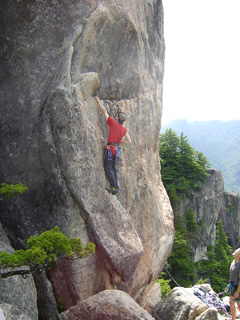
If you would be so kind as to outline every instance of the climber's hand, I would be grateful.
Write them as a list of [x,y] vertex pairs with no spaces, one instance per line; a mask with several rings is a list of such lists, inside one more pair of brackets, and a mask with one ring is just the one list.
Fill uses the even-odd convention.
[[98,97],[97,96],[95,97],[98,104],[100,103],[100,101]]

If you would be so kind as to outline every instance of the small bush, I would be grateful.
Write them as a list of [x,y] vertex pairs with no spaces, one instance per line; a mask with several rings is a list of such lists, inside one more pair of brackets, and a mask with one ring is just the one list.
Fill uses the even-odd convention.
[[169,282],[172,280],[167,280],[163,278],[162,277],[162,276],[166,276],[166,273],[162,272],[161,276],[155,281],[161,286],[162,295],[162,299],[163,298],[172,290],[169,284]]
[[0,194],[6,195],[7,197],[8,198],[13,199],[16,193],[22,194],[29,189],[25,186],[21,183],[19,183],[15,185],[12,184],[10,185],[6,183],[1,183]]

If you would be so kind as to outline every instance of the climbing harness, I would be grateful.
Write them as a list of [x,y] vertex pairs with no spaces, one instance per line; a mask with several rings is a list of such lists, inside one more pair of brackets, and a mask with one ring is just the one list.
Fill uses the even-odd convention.
[[120,171],[122,158],[122,149],[118,146],[116,146],[115,149],[115,156],[116,166],[119,171]]
[[105,150],[104,157],[104,158],[108,160],[112,160],[113,158],[111,147],[108,145],[107,145]]
[[113,149],[114,147],[115,155],[115,162],[116,168],[120,171],[122,159],[122,150],[117,143],[108,143],[105,150],[104,157],[105,158],[107,158],[107,160],[112,160],[113,158],[114,152],[113,154]]
[[[239,283],[237,283],[239,282],[235,283],[229,280],[228,283],[227,287],[225,288],[224,292],[220,293],[218,293],[219,298],[223,297],[223,295],[229,292],[231,288],[234,291],[236,291],[237,287]],[[234,299],[234,298],[230,296],[230,299],[235,302],[240,303],[240,301],[238,299]]]
[[235,283],[229,280],[228,286],[227,287],[229,292],[230,288],[235,291],[236,291],[238,285],[238,281],[237,283]]
[[229,280],[228,283],[227,287],[225,288],[224,292],[218,293],[218,295],[220,298],[224,296],[223,295],[229,292],[230,288],[234,291],[236,291],[237,288],[235,287],[238,286],[238,283],[235,283]]

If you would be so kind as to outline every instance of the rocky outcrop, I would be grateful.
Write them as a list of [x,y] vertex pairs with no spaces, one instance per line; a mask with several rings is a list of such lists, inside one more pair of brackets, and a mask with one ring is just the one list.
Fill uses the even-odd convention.
[[158,304],[161,299],[162,292],[161,291],[161,287],[156,281],[153,286],[151,288],[147,293],[142,303],[142,307],[151,314],[153,314],[153,313],[156,308]]
[[223,220],[224,229],[227,234],[229,241],[229,242],[233,248],[236,248],[240,246],[239,240],[240,238],[240,227],[239,229],[240,221],[240,198],[238,193],[234,192],[229,192],[224,190],[222,203],[222,207],[219,215],[219,219]]
[[61,313],[60,319],[63,320],[78,320],[93,320],[97,319],[120,320],[129,320],[127,319],[136,320],[151,320],[155,319],[142,308],[127,294],[121,291],[117,290],[105,290],[79,303],[62,314]]
[[[25,315],[23,319],[31,318],[31,320],[38,320],[37,298],[37,294],[33,279],[30,274],[25,280],[21,275],[17,275],[4,279],[0,279],[0,308],[2,308],[7,319],[11,319],[6,316],[6,313],[11,313],[14,309],[14,313],[21,314],[21,313]],[[15,250],[11,246],[0,224],[0,251],[4,251],[10,253],[11,253]],[[5,307],[2,306],[3,303]]]
[[[1,163],[0,174],[2,182],[13,183],[21,182],[29,188],[28,192],[12,200],[4,199],[0,202],[1,223],[15,249],[23,248],[26,239],[32,235],[36,235],[57,225],[69,237],[81,237],[84,243],[91,241],[96,244],[96,254],[86,259],[62,264],[50,275],[56,298],[64,307],[68,308],[105,289],[119,289],[125,291],[140,303],[151,288],[171,251],[173,239],[173,216],[167,195],[161,181],[158,148],[162,103],[162,85],[164,50],[163,27],[163,12],[161,0],[107,1],[102,0],[24,1],[9,0],[7,7],[2,1],[1,38],[2,42],[1,61],[1,137],[0,145]],[[120,173],[120,193],[115,197],[105,191],[106,181],[103,169],[102,153],[107,139],[107,127],[104,118],[97,107],[93,94],[98,95],[112,117],[118,109],[128,114],[126,126],[132,139],[132,144],[123,148],[123,166]],[[38,290],[45,288],[46,294],[49,288],[47,284]]]
[[194,319],[202,313],[207,309],[207,305],[202,302],[193,294],[189,292],[184,288],[180,288],[176,287],[161,301],[158,307],[155,311],[155,320],[165,320],[169,319],[173,320],[186,319]]
[[223,223],[224,229],[228,236],[229,242],[234,249],[238,246],[240,214],[240,207],[239,203],[240,199],[238,194],[233,192],[228,192],[224,190],[224,183],[222,175],[219,170],[209,169],[208,172],[209,175],[203,184],[201,190],[197,192],[192,191],[191,198],[185,197],[180,200],[179,204],[175,205],[173,210],[175,215],[178,214],[185,215],[188,209],[193,209],[198,226],[198,230],[199,234],[192,243],[192,245],[194,252],[194,261],[196,262],[202,259],[206,259],[207,246],[210,244],[215,244],[216,236],[216,224],[221,219]]
[[[5,303],[0,303],[0,319],[3,320],[32,320],[29,316],[21,312],[16,306]],[[2,318],[1,316],[2,314]]]
[[[206,304],[194,294],[194,288],[188,288],[176,287],[161,301],[155,310],[154,314],[155,320],[165,320],[169,319],[174,320],[182,320],[186,319],[193,320],[223,320],[227,314],[226,310],[224,308],[224,304],[220,302],[218,305],[223,309],[217,309],[214,305]],[[210,286],[208,284],[208,290],[205,290],[206,285],[203,285],[205,292],[213,292]]]

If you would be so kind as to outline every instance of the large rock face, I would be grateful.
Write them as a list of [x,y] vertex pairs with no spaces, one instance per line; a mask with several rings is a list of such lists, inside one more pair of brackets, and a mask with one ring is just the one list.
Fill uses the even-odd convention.
[[240,217],[240,199],[238,194],[233,192],[228,192],[224,190],[224,182],[220,170],[210,169],[208,171],[209,176],[206,179],[200,191],[196,192],[192,191],[192,195],[191,199],[187,197],[181,199],[179,203],[174,208],[174,214],[180,214],[185,215],[188,209],[193,209],[195,215],[195,219],[198,223],[198,225],[204,225],[203,231],[198,227],[199,237],[198,235],[192,243],[194,251],[194,261],[196,262],[202,259],[206,259],[207,248],[209,244],[215,245],[216,235],[216,225],[219,220],[222,220],[224,229],[228,236],[229,242],[234,249],[238,246]]
[[[51,276],[57,298],[67,308],[100,291],[113,288],[125,291],[140,302],[160,273],[171,250],[173,239],[173,228],[172,213],[168,198],[161,182],[158,149],[162,102],[162,85],[164,49],[162,4],[160,0],[107,1],[101,0],[26,1],[4,0],[0,5],[2,10],[1,29],[1,132],[0,150],[1,158],[1,182],[14,183],[21,182],[29,187],[29,192],[12,200],[0,200],[1,212],[0,220],[15,249],[22,247],[25,240],[31,235],[36,235],[57,225],[69,237],[81,237],[83,242],[92,241],[97,245],[96,254],[88,259],[61,265]],[[133,143],[123,149],[123,165],[120,175],[120,192],[116,197],[105,191],[106,181],[103,169],[102,153],[107,139],[107,126],[93,96],[96,92],[112,117],[119,108],[128,114],[126,124]]]

